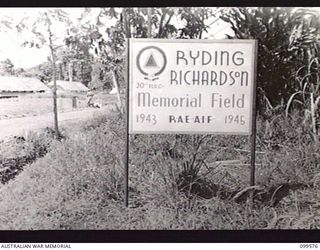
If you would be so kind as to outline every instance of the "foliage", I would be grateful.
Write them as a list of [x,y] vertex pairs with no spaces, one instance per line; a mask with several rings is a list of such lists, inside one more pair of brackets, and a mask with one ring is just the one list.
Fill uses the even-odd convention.
[[288,117],[290,105],[291,107],[295,100],[296,105],[305,112],[305,119],[311,117],[312,129],[315,141],[318,142],[318,136],[320,112],[318,111],[320,99],[319,88],[320,88],[319,73],[319,51],[320,47],[319,38],[320,33],[319,24],[320,26],[319,18],[320,16],[318,12],[309,10],[299,9],[294,12],[301,18],[296,20],[295,26],[290,38],[290,50],[299,56],[304,60],[304,65],[300,67],[295,76],[296,82],[296,92],[292,94],[287,104],[286,113]]
[[257,168],[257,182],[261,185],[275,185],[283,183],[302,183],[308,185],[312,185],[312,181],[319,171],[319,163],[320,159],[319,148],[313,142],[313,138],[309,123],[304,121],[304,118],[300,116],[297,111],[289,120],[283,115],[276,117],[267,127],[265,121],[259,121],[259,126],[257,138],[258,143],[257,144],[258,149],[265,153],[261,154],[258,153],[257,162],[261,161],[262,165]]
[[46,156],[24,169],[15,179],[0,188],[1,229],[170,229],[258,229],[319,228],[319,216],[316,211],[319,191],[319,152],[312,148],[311,137],[306,136],[302,130],[295,130],[302,122],[291,120],[291,126],[286,119],[282,118],[273,123],[272,134],[265,136],[264,128],[259,122],[258,147],[264,154],[257,154],[258,185],[272,185],[289,182],[294,183],[303,182],[311,187],[291,191],[273,208],[268,203],[256,204],[252,207],[244,203],[237,203],[231,199],[220,196],[224,190],[219,190],[218,195],[210,198],[201,198],[201,192],[197,195],[185,193],[178,184],[188,161],[193,158],[196,148],[200,145],[196,162],[206,162],[202,166],[195,164],[194,169],[198,171],[197,177],[207,181],[201,183],[207,187],[211,182],[228,187],[232,191],[247,183],[249,174],[246,167],[217,165],[212,163],[224,159],[241,159],[244,163],[248,158],[247,141],[240,137],[235,136],[226,141],[224,136],[212,136],[203,138],[202,144],[197,137],[184,137],[172,135],[152,136],[131,138],[130,163],[130,208],[123,207],[123,185],[122,152],[118,148],[124,148],[124,121],[120,116],[114,114],[108,117],[98,117],[66,131],[66,140],[50,142],[50,149]]
[[6,60],[0,62],[0,75],[7,76],[11,76],[15,74],[14,65],[11,61],[11,60],[7,58],[8,59],[4,59]]
[[[135,37],[136,38],[143,38],[147,37],[148,29],[147,24],[148,16],[146,8],[122,8],[121,10],[113,8],[102,8],[96,17],[97,22],[89,25],[85,18],[93,18],[92,9],[86,8],[83,14],[84,22],[81,26],[81,31],[87,42],[90,41],[90,45],[93,47],[99,63],[100,69],[104,74],[111,71],[115,72],[120,89],[125,88],[124,75],[124,68],[126,61],[125,51],[126,47],[125,43],[127,38]],[[171,37],[180,38],[201,38],[203,32],[207,32],[207,26],[206,22],[208,18],[213,17],[212,8],[152,8],[151,15],[152,33],[152,37],[159,38],[167,38]],[[173,17],[180,18],[184,24],[184,28],[177,28],[173,21]],[[113,25],[106,25],[109,19],[116,21]],[[96,71],[95,75],[99,75]]]
[[[291,114],[291,120],[275,113],[275,108],[258,118],[257,149],[257,183],[260,189],[271,191],[272,199],[267,199],[264,193],[257,194],[253,206],[234,198],[247,189],[249,181],[249,155],[248,138],[237,136],[162,135],[130,136],[130,209],[123,207],[123,175],[122,160],[124,145],[125,126],[123,116],[117,113],[82,123],[68,130],[66,138],[60,141],[50,141],[50,149],[46,156],[28,166],[12,181],[0,188],[1,229],[260,229],[319,228],[319,189],[320,155],[319,148],[313,142],[308,121],[297,112]],[[318,62],[309,55],[316,55],[317,47],[310,53],[310,44],[317,44],[316,33],[310,38],[305,36],[312,33],[311,29],[316,21],[311,18],[309,24],[299,29],[301,13],[281,8],[239,8],[222,18],[231,24],[237,38],[259,38],[259,93],[274,106],[290,100],[290,96],[300,90],[306,101],[303,105],[309,105],[308,93],[318,94]],[[123,70],[124,62],[125,37],[145,37],[147,33],[147,10],[138,8],[127,8],[119,11],[113,8],[102,8],[97,18],[97,26],[86,23],[72,30],[65,41],[69,49],[61,49],[61,57],[65,63],[78,58],[91,61],[89,51],[93,49],[96,53],[89,86],[93,88],[109,88],[111,80],[105,77],[105,72],[114,73],[122,89],[125,85]],[[206,30],[206,20],[212,13],[205,8],[154,8],[152,14],[152,37],[201,38]],[[178,15],[185,25],[182,29],[171,25],[171,18]],[[278,190],[290,186],[295,188],[287,189],[277,202],[273,202]],[[115,19],[115,24],[108,28],[103,24],[102,18]],[[83,15],[90,15],[90,10],[86,9]],[[292,36],[292,30],[297,32]]]
[[2,184],[6,183],[11,180],[22,171],[24,167],[42,157],[47,153],[50,146],[50,144],[53,139],[53,135],[51,129],[47,129],[41,133],[29,133],[24,136],[16,136],[9,140],[4,143],[0,144],[0,166],[0,181]]
[[110,90],[113,88],[113,84],[112,79],[110,72],[108,72],[104,73],[104,66],[97,60],[96,60],[92,63],[91,80],[91,81],[88,86],[90,89],[103,90]]
[[[93,58],[92,54],[89,52],[92,46],[91,41],[92,40],[91,35],[93,34],[88,34],[80,27],[74,25],[67,30],[67,36],[64,38],[64,42],[67,47],[66,49],[61,49],[60,54],[60,58],[62,66],[62,71],[64,68],[64,72],[68,72],[67,65],[72,64],[73,68],[73,77],[75,81],[79,81],[83,83],[87,86],[91,81],[91,77]],[[69,79],[69,75],[67,73],[62,74],[65,80]]]
[[52,73],[53,86],[52,90],[53,94],[53,103],[54,123],[55,133],[57,138],[60,138],[60,135],[58,121],[57,98],[57,94],[56,77],[57,71],[56,67],[57,59],[57,49],[62,45],[57,45],[56,42],[59,38],[56,34],[63,34],[63,29],[59,28],[59,32],[53,30],[58,22],[59,23],[67,26],[71,25],[71,21],[70,21],[66,12],[60,9],[47,9],[49,10],[40,11],[38,16],[33,17],[27,16],[23,18],[16,28],[20,33],[26,32],[30,35],[32,35],[32,39],[24,41],[23,45],[25,46],[29,45],[30,47],[34,47],[39,48],[45,45],[50,49],[50,55],[49,59],[51,63]]
[[285,111],[288,117],[289,111],[292,106],[301,111],[306,120],[311,120],[314,139],[318,143],[319,124],[319,117],[318,106],[320,102],[319,91],[319,30],[319,12],[305,8],[236,8],[221,18],[231,25],[236,37],[241,39],[245,38],[258,39],[259,43],[258,52],[258,109],[261,114],[273,109],[283,107],[277,111]]
[[[0,199],[0,205],[2,213],[6,217],[0,217],[1,226],[13,229],[23,228],[34,229],[41,227],[45,229],[68,229],[72,227],[77,227],[80,219],[90,220],[90,214],[94,215],[96,210],[105,206],[111,200],[121,200],[121,171],[119,159],[120,157],[118,147],[113,144],[109,145],[110,140],[117,142],[117,146],[124,146],[118,143],[116,136],[108,132],[112,126],[117,125],[117,120],[103,118],[92,122],[98,126],[85,123],[82,128],[70,134],[68,139],[60,141],[52,141],[48,154],[24,170],[14,181],[2,186],[0,190],[3,195]],[[101,134],[108,134],[102,137]]]
[[3,31],[5,32],[11,29],[12,29],[13,23],[12,17],[10,17],[6,15],[2,15],[1,17],[0,24],[0,31],[3,32]]
[[201,39],[202,37],[203,32],[207,32],[207,28],[210,27],[204,23],[208,18],[212,16],[213,13],[211,8],[197,8],[185,7],[183,8],[179,8],[178,12],[181,16],[181,20],[186,22],[185,27],[181,28],[180,31],[180,38],[187,38],[191,39],[196,38]]
[[35,153],[40,148],[48,148],[52,140],[52,134],[50,134],[51,129],[46,129],[40,133],[36,132],[30,132],[24,136],[16,136],[5,142],[1,142],[0,147],[0,159],[3,160],[7,158],[13,158],[17,156],[26,156]]
[[[58,23],[63,24],[66,26],[71,25],[71,23],[66,12],[61,9],[48,9],[43,11],[39,11],[39,14],[36,16],[28,16],[22,17],[20,22],[16,26],[17,31],[21,33],[21,35],[26,36],[26,38],[28,34],[28,39],[24,41],[23,45],[26,46],[40,48],[43,46],[50,46],[50,39],[57,41],[57,40],[66,35],[65,30],[61,29],[61,26],[57,26]],[[48,28],[49,26],[54,27],[53,33],[50,36]],[[54,45],[53,49],[55,50],[61,45]]]
[[23,77],[27,77],[36,78],[45,83],[48,83],[53,80],[52,79],[52,78],[53,73],[51,65],[52,66],[50,62],[44,62],[40,64],[33,67],[24,69],[18,73],[16,74],[19,76]]
[[296,72],[304,63],[299,55],[290,50],[291,46],[290,40],[291,32],[294,28],[298,14],[292,14],[292,8],[258,7],[260,8],[234,8],[228,13],[220,18],[230,24],[235,36],[228,38],[249,39],[258,39],[258,66],[257,71],[258,75],[257,79],[258,89],[257,97],[258,103],[258,109],[262,114],[265,110],[265,95],[273,107],[281,105],[287,101],[295,89],[294,84],[294,76]]

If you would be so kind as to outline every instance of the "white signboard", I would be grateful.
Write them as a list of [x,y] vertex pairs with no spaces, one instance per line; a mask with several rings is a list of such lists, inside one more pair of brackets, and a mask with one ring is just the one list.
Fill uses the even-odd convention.
[[251,134],[251,127],[255,78],[256,40],[192,40],[152,39],[129,39],[129,133],[147,134],[156,133],[177,133],[236,134],[247,135]]

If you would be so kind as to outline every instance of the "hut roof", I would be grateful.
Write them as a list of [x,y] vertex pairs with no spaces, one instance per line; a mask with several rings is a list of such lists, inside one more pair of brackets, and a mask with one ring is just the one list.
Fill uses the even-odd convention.
[[[89,90],[85,85],[80,82],[71,82],[67,81],[57,80],[57,89],[63,90],[66,91],[79,91],[79,92],[83,91],[87,91]],[[52,86],[53,86],[53,82],[51,82],[47,85]]]
[[43,83],[38,79],[34,78],[19,77],[7,76],[0,76],[0,92],[35,92],[46,91],[50,91],[50,88],[49,88]]

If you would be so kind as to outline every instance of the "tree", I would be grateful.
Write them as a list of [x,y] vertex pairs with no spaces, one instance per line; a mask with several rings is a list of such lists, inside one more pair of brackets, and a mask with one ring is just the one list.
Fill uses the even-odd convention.
[[257,102],[258,111],[263,114],[267,107],[275,107],[284,104],[290,97],[294,90],[294,76],[296,71],[301,65],[301,61],[297,55],[289,50],[290,43],[289,39],[293,28],[295,24],[295,18],[297,17],[292,15],[293,8],[272,8],[260,7],[258,8],[234,8],[229,12],[224,14],[221,19],[230,24],[231,28],[234,32],[234,36],[227,36],[231,39],[235,38],[242,39],[258,39],[258,53]]
[[113,86],[113,81],[110,71],[109,73],[105,73],[104,70],[104,66],[97,60],[96,60],[92,63],[91,80],[91,81],[88,86],[91,89],[104,91],[102,90],[112,90]]
[[14,65],[10,59],[8,58],[6,59],[5,60],[0,62],[0,75],[7,76],[11,76],[15,75]]
[[67,71],[72,71],[73,73],[68,74],[68,80],[71,75],[75,80],[80,81],[87,85],[91,82],[91,74],[92,68],[91,66],[93,62],[93,56],[90,51],[91,47],[92,48],[90,35],[81,27],[81,23],[76,24],[78,25],[74,25],[67,30],[67,35],[64,40],[66,47],[61,50],[63,55],[61,58],[64,64],[69,66]]
[[[58,77],[60,80],[81,81],[86,87],[91,80],[91,75],[93,59],[91,53],[90,55],[88,51],[85,55],[83,50],[76,48],[62,47],[57,50],[58,70]],[[66,45],[71,47],[70,44]]]
[[24,75],[25,71],[25,69],[23,68],[19,68],[15,69],[15,76],[19,77],[20,75],[20,77]]
[[70,26],[71,23],[68,17],[67,13],[60,9],[49,9],[38,13],[40,14],[35,17],[24,17],[20,23],[16,26],[18,30],[22,33],[28,30],[28,33],[33,35],[33,39],[25,41],[23,44],[25,46],[29,45],[30,47],[34,47],[39,48],[45,45],[45,46],[49,47],[50,53],[50,60],[52,72],[53,86],[53,101],[54,121],[55,136],[60,139],[60,135],[58,123],[57,96],[56,76],[57,70],[56,61],[57,63],[57,57],[56,53],[58,48],[63,45],[57,45],[56,42],[59,43],[59,38],[54,34],[60,34],[64,37],[63,31],[64,31],[61,27],[57,28],[55,32],[53,30],[56,23],[64,24],[66,26]]
[[206,25],[205,21],[211,16],[213,15],[213,12],[211,8],[196,8],[186,7],[184,8],[179,8],[178,12],[181,16],[181,20],[185,21],[186,23],[185,27],[180,29],[180,38],[187,38],[191,39],[196,38],[201,39],[203,34],[203,32],[207,32],[208,25]]
[[250,38],[259,40],[258,59],[258,105],[260,113],[263,114],[265,110],[265,103],[261,100],[267,100],[271,107],[280,106],[283,111],[289,116],[289,110],[292,106],[296,107],[296,110],[305,112],[305,122],[311,117],[312,130],[314,135],[315,142],[319,141],[319,112],[320,96],[319,92],[320,86],[320,76],[319,72],[320,64],[320,45],[319,41],[320,33],[320,16],[318,12],[305,8],[241,8],[233,10],[221,18],[230,24],[236,36],[229,38]]
[[290,50],[298,56],[303,64],[296,72],[295,77],[295,88],[296,92],[292,94],[287,104],[286,115],[288,116],[290,107],[291,107],[294,101],[299,105],[300,109],[302,108],[305,113],[305,122],[310,116],[311,118],[312,130],[315,142],[319,143],[319,125],[320,116],[319,112],[320,96],[320,75],[319,71],[320,67],[320,39],[319,41],[320,33],[320,16],[319,12],[308,9],[297,9],[291,14],[296,17],[295,19],[294,28],[292,29],[290,39]]
[[0,31],[3,32],[3,31],[5,32],[12,29],[13,27],[13,21],[11,17],[4,15],[2,17],[1,15],[0,26]]
[[[156,38],[166,38],[170,37],[177,38],[202,38],[203,32],[207,31],[208,24],[206,23],[210,17],[214,16],[213,12],[213,8],[148,8],[124,8],[120,9],[114,8],[102,8],[96,17],[92,18],[92,9],[85,9],[82,18],[83,22],[82,29],[93,45],[96,56],[99,63],[99,67],[105,74],[109,72],[112,76],[114,86],[118,91],[119,106],[123,106],[120,97],[120,90],[126,87],[124,74],[125,70],[126,54],[125,56],[126,46],[126,39],[131,37],[140,38],[147,37],[149,31],[149,36]],[[179,18],[185,23],[185,27],[181,28],[177,28],[171,21],[174,16]],[[111,20],[115,20],[114,24],[107,26],[103,19]],[[98,21],[95,23],[90,23],[87,19],[93,19]]]
[[52,82],[52,76],[53,74],[51,65],[50,61],[47,61],[40,64],[30,68],[22,69],[18,71],[18,68],[16,71],[17,76],[26,77],[36,78],[40,80],[42,82],[46,84],[48,84],[51,80]]

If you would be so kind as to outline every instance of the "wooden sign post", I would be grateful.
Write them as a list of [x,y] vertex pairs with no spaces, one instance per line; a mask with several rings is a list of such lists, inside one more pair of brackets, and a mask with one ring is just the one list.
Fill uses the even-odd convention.
[[129,111],[130,107],[129,100],[129,94],[130,86],[129,82],[130,76],[130,67],[129,63],[130,59],[130,39],[127,39],[126,46],[126,51],[127,57],[126,66],[127,72],[126,80],[127,84],[126,95],[126,111],[125,109],[126,115],[126,125],[125,144],[124,165],[124,183],[125,181],[124,190],[125,197],[124,200],[125,206],[128,207],[129,203],[129,147],[130,149],[129,140],[130,142],[129,133]]
[[251,160],[250,164],[251,168],[250,175],[250,186],[255,186],[255,161],[256,141],[256,118],[257,114],[256,107],[256,89],[257,85],[256,83],[257,73],[256,75],[257,68],[257,64],[258,46],[258,42],[259,41],[255,40],[254,53],[254,66],[253,71],[254,69],[253,80],[253,84],[252,111],[252,120],[251,124],[252,128],[251,127],[250,143],[250,147],[251,155],[250,153]]
[[128,184],[129,134],[216,134],[239,135],[249,135],[251,144],[251,164],[250,185],[254,186],[255,178],[256,104],[256,66],[257,40],[217,40],[129,39],[128,48],[127,124],[125,164],[125,205],[128,206]]

